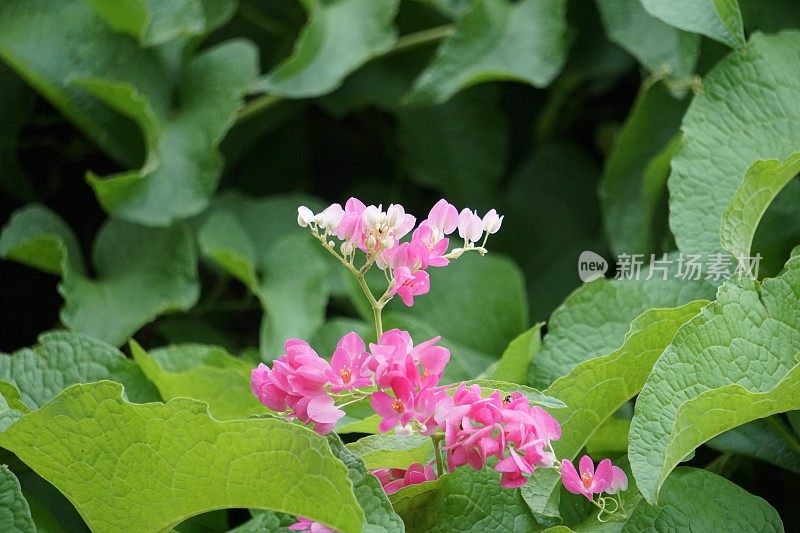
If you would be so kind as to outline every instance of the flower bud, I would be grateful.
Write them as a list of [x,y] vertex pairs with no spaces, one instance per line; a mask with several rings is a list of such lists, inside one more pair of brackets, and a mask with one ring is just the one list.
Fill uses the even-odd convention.
[[298,206],[298,215],[297,220],[298,224],[302,227],[307,227],[314,219],[314,214],[308,207],[304,206]]
[[374,229],[380,226],[383,217],[381,215],[383,214],[379,208],[372,205],[369,205],[365,210],[363,214],[363,219],[366,224],[369,228]]
[[473,212],[466,208],[459,214],[458,221],[458,228],[459,236],[468,241],[474,243],[480,240],[483,232],[483,224],[481,219],[476,212]]
[[395,428],[395,432],[398,437],[410,437],[414,435],[414,431],[409,423],[405,425],[399,425]]
[[336,230],[344,217],[345,213],[340,204],[335,203],[326,208],[322,213],[323,215],[323,227],[332,232]]
[[502,224],[504,217],[498,215],[495,209],[491,209],[483,218],[482,222],[482,226],[483,230],[489,234],[493,234],[497,232],[500,228]]
[[346,241],[342,243],[340,249],[343,256],[348,256],[352,254],[354,249],[353,245],[350,242]]

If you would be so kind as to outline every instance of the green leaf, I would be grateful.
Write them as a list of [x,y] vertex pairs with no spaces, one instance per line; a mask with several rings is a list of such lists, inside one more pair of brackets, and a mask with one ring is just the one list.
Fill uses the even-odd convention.
[[393,26],[393,20],[399,6],[399,0],[301,0],[308,13],[308,22],[297,41],[292,55],[255,84],[254,89],[259,91],[291,98],[302,98],[319,96],[330,92],[340,86],[345,77],[370,59],[390,49],[396,41],[396,30]]
[[475,0],[465,13],[457,20],[455,33],[441,44],[432,62],[418,78],[407,98],[409,103],[420,104],[442,103],[464,88],[491,80],[513,80],[529,83],[537,87],[546,87],[560,71],[566,59],[567,48],[565,10],[565,0],[521,0],[513,3],[509,0]]
[[88,0],[110,27],[116,31],[126,33],[137,39],[144,46],[153,46],[165,43],[178,37],[188,37],[201,35],[219,24],[217,12],[224,13],[223,20],[227,20],[233,13],[236,4],[230,0],[214,0],[221,5],[212,9],[207,15],[204,11],[204,2],[200,0]]
[[532,386],[544,389],[558,378],[567,374],[581,362],[610,353],[621,345],[632,321],[647,309],[677,307],[697,299],[710,298],[714,295],[713,287],[705,283],[688,281],[671,277],[666,280],[658,278],[647,280],[643,273],[640,280],[618,280],[598,279],[585,284],[570,295],[559,308],[555,310],[548,324],[548,331],[543,340],[543,347],[531,364],[528,382]]
[[305,205],[314,210],[321,210],[320,201],[302,196],[280,196],[263,199],[252,199],[236,194],[228,194],[218,198],[209,215],[201,225],[198,234],[198,240],[202,254],[244,283],[259,299],[265,311],[261,326],[261,356],[267,362],[280,355],[285,340],[289,338],[311,338],[324,321],[330,290],[333,264],[317,241],[305,234],[296,224],[298,205]]
[[635,57],[650,72],[660,76],[667,76],[672,79],[684,80],[692,75],[700,52],[700,39],[699,35],[682,31],[665,23],[651,15],[644,9],[640,0],[599,0],[597,4],[605,28],[610,40],[618,44]]
[[722,214],[720,229],[721,246],[736,258],[750,257],[752,244],[759,222],[767,209],[780,192],[800,171],[800,151],[781,163],[773,160],[755,162],[746,172],[741,184],[734,194],[729,204]]
[[742,19],[737,0],[640,0],[645,9],[652,15],[677,28],[687,31],[701,34],[734,48],[744,48],[745,42]]
[[720,62],[705,78],[703,93],[695,97],[684,118],[682,147],[673,159],[670,180],[670,225],[678,246],[683,252],[696,254],[721,252],[720,226],[723,215],[742,184],[745,174],[757,162],[763,160],[785,161],[798,151],[800,143],[800,116],[793,107],[785,104],[800,98],[799,86],[800,59],[795,52],[800,44],[800,32],[787,32],[776,35],[754,35],[745,50],[732,54]]
[[643,499],[633,508],[621,531],[625,533],[666,530],[675,531],[768,531],[783,532],[783,524],[776,510],[767,502],[761,498],[753,495],[724,478],[703,470],[691,468],[680,468],[667,478],[663,491],[663,497],[658,507],[647,505]]
[[[154,386],[149,382],[136,364],[129,360],[115,347],[82,334],[66,332],[49,332],[41,335],[35,347],[20,350],[10,355],[0,356],[0,379],[11,383],[18,389],[22,401],[32,409],[38,409],[65,388],[75,383],[85,383],[106,379],[114,380],[124,385],[126,397],[137,403],[158,400],[158,393]],[[6,390],[0,387],[0,391],[7,399]]]
[[598,191],[602,206],[605,234],[615,254],[649,253],[656,250],[657,237],[655,225],[657,208],[665,191],[666,182],[670,169],[670,159],[677,146],[676,137],[682,116],[688,104],[688,99],[678,100],[670,96],[665,86],[659,83],[644,83],[606,161]]
[[408,437],[391,434],[378,434],[364,437],[355,442],[347,444],[348,449],[363,461],[367,468],[371,469],[388,468],[394,468],[407,469],[410,464],[417,463],[425,464],[429,461],[433,453],[432,443],[430,438],[418,435]]
[[505,258],[491,255],[480,257],[467,254],[454,261],[445,269],[437,269],[430,272],[431,292],[416,299],[411,309],[394,300],[386,307],[385,328],[398,327],[409,330],[416,344],[438,335],[443,336],[442,344],[451,349],[452,354],[447,370],[447,380],[454,381],[468,379],[477,375],[502,354],[509,342],[528,327],[528,317],[523,277],[514,263]]
[[[656,360],[673,339],[679,328],[698,313],[707,302],[697,301],[672,309],[650,309],[634,319],[621,347],[606,356],[593,358],[575,366],[569,374],[556,380],[545,392],[564,402],[566,408],[552,412],[562,427],[562,438],[553,444],[558,458],[574,459],[600,428],[627,402],[638,394],[644,385]],[[550,516],[558,506],[559,476],[536,477],[523,488],[523,494],[534,512]]]
[[630,421],[626,419],[616,418],[610,418],[598,427],[586,443],[586,453],[593,456],[603,453],[623,453],[627,452],[628,446],[628,435],[630,428]]
[[0,527],[4,532],[13,533],[35,533],[37,529],[31,517],[30,511],[28,503],[22,493],[19,482],[12,472],[4,465],[0,465]]
[[327,320],[316,332],[310,343],[318,353],[327,355],[333,353],[341,337],[351,332],[355,332],[366,341],[375,337],[374,327],[360,320],[338,317]]
[[402,489],[390,497],[393,505],[404,521],[409,531],[452,532],[480,532],[484,531],[525,533],[539,529],[535,520],[522,498],[518,489],[503,489],[499,483],[499,474],[489,467],[476,471],[466,467],[462,467],[436,481],[415,485]]
[[800,475],[800,450],[793,449],[784,437],[791,434],[790,430],[774,416],[768,418],[756,420],[728,431],[708,441],[706,445],[717,451],[737,454],[755,458],[778,466]]
[[457,95],[447,102],[436,106],[401,108],[398,112],[398,141],[402,153],[401,159],[411,178],[418,184],[438,190],[454,203],[465,203],[479,199],[488,199],[493,196],[504,173],[507,151],[507,124],[499,104],[497,87],[484,86],[471,89]]
[[642,494],[651,503],[657,502],[659,490],[670,471],[699,445],[733,427],[776,413],[800,408],[800,366],[796,357],[800,350],[800,257],[796,255],[786,264],[786,271],[780,277],[765,280],[760,286],[746,278],[741,286],[728,281],[719,289],[717,300],[681,328],[673,341],[656,363],[637,401],[631,427],[629,454],[633,471]]
[[0,257],[12,259],[49,272],[63,274],[59,289],[66,302],[59,316],[68,327],[117,345],[124,343],[142,326],[161,314],[171,311],[189,309],[197,300],[199,293],[194,245],[186,228],[179,226],[164,229],[148,228],[110,219],[101,228],[94,243],[93,254],[95,278],[88,277],[84,272],[76,238],[72,232],[58,216],[40,205],[30,205],[14,213],[0,236]]
[[364,513],[365,519],[363,529],[365,533],[385,533],[403,532],[405,528],[402,520],[395,512],[389,500],[378,479],[370,473],[362,460],[344,445],[339,437],[335,434],[329,434],[327,439],[334,456],[341,460],[347,468],[349,478],[353,486],[353,493]]
[[[142,135],[146,154],[142,168],[101,179],[89,173],[87,178],[103,207],[115,216],[146,225],[167,226],[174,220],[196,214],[204,208],[215,189],[222,169],[222,159],[216,147],[232,124],[245,92],[257,75],[257,52],[251,44],[241,41],[231,41],[206,50],[182,64],[174,60],[164,61],[152,50],[139,48],[136,41],[125,35],[114,32],[87,1],[71,0],[56,3],[45,0],[6,0],[0,4],[0,56],[23,78],[40,92],[113,158],[127,168],[142,163]],[[216,25],[231,2],[210,7]],[[187,0],[176,2],[158,1],[165,10],[179,9]],[[126,18],[126,11],[118,11],[115,16]],[[45,49],[40,46],[44,39],[50,45]],[[131,120],[139,126],[141,132],[136,131]],[[80,51],[75,48],[75,42],[81,43]]]
[[176,91],[180,109],[157,109],[131,83],[97,79],[80,80],[79,85],[112,108],[136,121],[142,129],[148,150],[147,159],[141,169],[100,178],[89,172],[88,179],[104,209],[114,216],[145,225],[167,226],[174,220],[196,214],[206,207],[216,187],[223,165],[222,157],[217,148],[225,134],[233,124],[237,112],[242,104],[242,96],[257,73],[257,53],[252,44],[244,41],[230,41],[203,52],[185,65]]
[[56,487],[74,504],[93,531],[143,530],[165,530],[196,514],[216,509],[235,507],[268,509],[306,516],[345,532],[361,533],[364,515],[355,498],[346,468],[332,453],[327,442],[309,430],[274,418],[219,422],[208,416],[206,404],[182,398],[163,404],[130,404],[122,398],[122,385],[104,381],[86,385],[73,385],[33,414],[27,415],[0,436],[0,445],[12,452]]
[[[155,351],[151,357],[136,341],[131,341],[130,346],[133,357],[147,378],[155,384],[162,399],[166,401],[181,397],[197,399],[208,404],[210,414],[219,420],[245,419],[251,416],[264,413],[265,409],[251,391],[250,382],[251,365],[243,360],[235,358],[223,350],[218,348],[193,345],[167,347],[170,363],[163,364],[164,355],[157,356]],[[194,356],[201,352],[206,360]]]
[[491,374],[492,379],[514,383],[523,384],[527,383],[528,368],[532,359],[536,357],[541,347],[541,329],[545,323],[539,323],[513,340],[508,346]]

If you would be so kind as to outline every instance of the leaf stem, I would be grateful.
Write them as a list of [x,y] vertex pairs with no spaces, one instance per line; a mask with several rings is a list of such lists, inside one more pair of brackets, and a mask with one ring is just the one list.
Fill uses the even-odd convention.
[[444,468],[442,455],[441,450],[440,443],[444,435],[438,434],[432,434],[431,437],[437,468],[437,474],[440,478],[444,473]]

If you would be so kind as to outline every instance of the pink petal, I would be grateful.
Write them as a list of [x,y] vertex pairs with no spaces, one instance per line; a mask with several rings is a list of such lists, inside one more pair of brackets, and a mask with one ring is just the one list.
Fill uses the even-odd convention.
[[320,423],[334,423],[344,416],[345,412],[335,407],[333,398],[327,395],[320,395],[310,399],[307,409],[309,418]]
[[595,470],[593,461],[591,459],[588,455],[584,455],[580,460],[579,465],[579,469],[581,476],[588,475],[593,478]]
[[570,461],[565,459],[561,464],[562,483],[567,490],[568,491],[574,494],[581,494],[585,496],[589,499],[591,499],[591,493],[587,493],[580,477],[574,466]]
[[598,465],[593,478],[591,486],[591,490],[595,493],[601,493],[606,491],[611,485],[613,478],[612,462],[608,459],[603,459]]
[[392,415],[395,414],[393,407],[394,398],[382,391],[372,393],[370,402],[372,409],[378,414],[382,416]]

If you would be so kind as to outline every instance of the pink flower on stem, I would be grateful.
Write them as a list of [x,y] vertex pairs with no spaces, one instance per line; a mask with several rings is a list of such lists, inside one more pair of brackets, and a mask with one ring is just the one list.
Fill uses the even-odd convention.
[[587,499],[592,500],[594,494],[599,494],[608,490],[611,486],[613,478],[613,471],[611,461],[607,459],[602,460],[598,465],[596,471],[590,456],[584,455],[579,461],[580,476],[574,466],[569,460],[563,460],[561,464],[562,480],[565,488],[571,493],[584,495]]
[[386,432],[394,428],[399,425],[405,426],[414,418],[415,401],[413,389],[411,382],[404,378],[400,377],[396,377],[391,380],[391,389],[395,396],[393,397],[383,391],[378,391],[372,394],[371,399],[371,405],[374,411],[382,417],[379,427],[379,431]]
[[628,481],[627,476],[624,471],[620,468],[616,466],[612,466],[612,479],[611,483],[609,487],[605,492],[609,494],[615,494],[619,492],[627,490],[628,486]]
[[417,296],[428,293],[430,289],[430,280],[428,274],[423,269],[412,273],[409,268],[404,266],[398,268],[393,271],[394,278],[389,293],[391,295],[399,294],[404,304],[409,307],[413,306],[414,296]]
[[292,414],[289,418],[295,417],[299,420],[305,423],[313,423],[315,432],[323,435],[329,433],[334,429],[336,422],[345,415],[344,411],[335,407],[334,399],[325,393],[312,397],[303,397],[294,404]]
[[353,242],[361,236],[364,230],[365,223],[362,216],[367,207],[359,200],[355,198],[350,198],[345,205],[344,212],[336,228],[335,235],[341,239]]
[[427,481],[432,481],[436,479],[436,473],[430,464],[424,466],[419,463],[414,463],[409,466],[407,470],[397,469],[385,469],[373,472],[376,476],[380,480],[386,494],[392,494],[405,487],[412,485],[423,483]]
[[502,473],[501,478],[501,486],[505,488],[516,488],[526,484],[527,478],[523,475],[532,475],[534,468],[527,455],[522,456],[517,453],[514,448],[510,448],[508,457],[498,462],[494,469]]
[[456,208],[445,200],[441,199],[432,207],[427,219],[422,223],[436,230],[442,234],[447,235],[451,234],[457,228],[458,222],[458,212]]
[[301,516],[297,516],[298,521],[294,524],[288,527],[289,530],[296,531],[314,533],[338,533],[333,529],[321,523],[313,521],[307,518]]
[[367,366],[370,356],[362,339],[357,333],[351,332],[341,338],[332,356],[331,364],[332,368],[327,377],[332,386],[331,392],[368,387],[372,383],[370,370]]
[[483,221],[476,213],[466,208],[460,212],[458,219],[458,229],[460,237],[471,243],[475,243],[479,241],[483,234]]
[[419,246],[423,246],[427,251],[427,264],[424,268],[428,266],[439,267],[443,267],[449,265],[449,260],[443,256],[447,253],[449,242],[447,238],[442,238],[438,231],[424,224],[418,227],[412,235],[412,242]]

